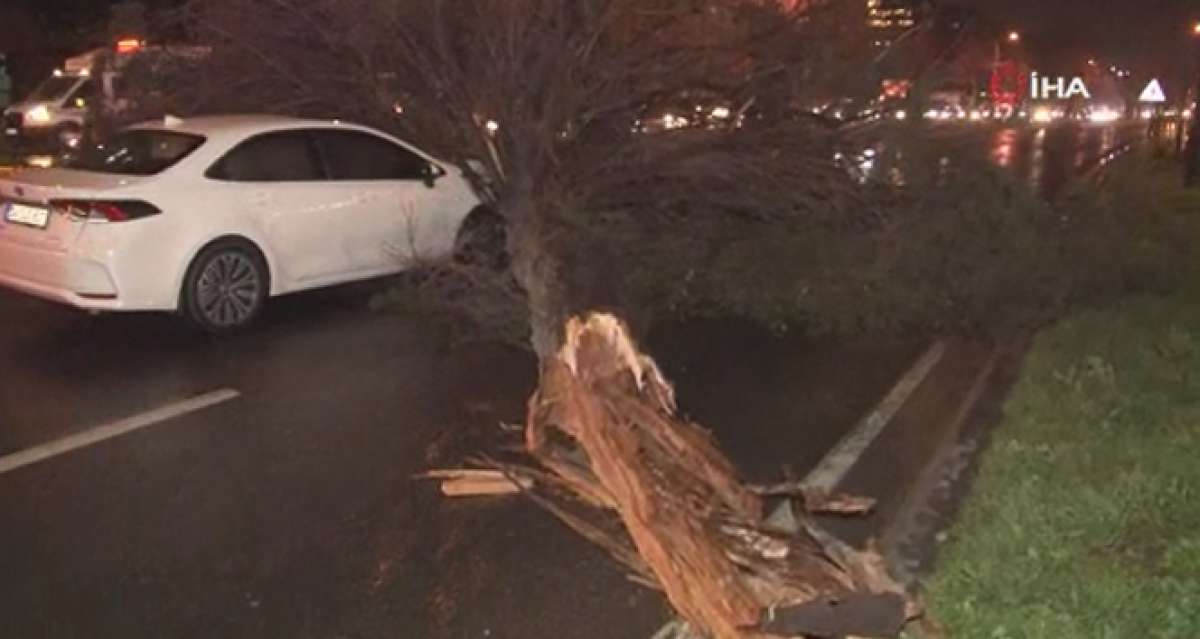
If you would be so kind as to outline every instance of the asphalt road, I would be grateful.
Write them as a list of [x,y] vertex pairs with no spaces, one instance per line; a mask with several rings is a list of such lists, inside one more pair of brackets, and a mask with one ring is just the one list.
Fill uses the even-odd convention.
[[449,504],[410,476],[431,465],[454,464],[497,431],[498,420],[519,418],[533,375],[526,356],[494,347],[445,353],[421,323],[365,310],[366,294],[356,289],[281,299],[258,328],[234,339],[214,340],[195,334],[171,318],[151,315],[93,317],[0,291],[0,456],[13,453],[223,388],[241,393],[233,400],[0,475],[0,617],[5,637],[614,637],[593,621],[619,613],[624,628],[653,628],[661,619],[661,604],[628,584],[604,558],[536,509],[516,499]]
[[[0,636],[18,639],[50,637],[209,637],[618,638],[647,636],[666,616],[660,599],[628,583],[605,557],[528,503],[513,499],[448,502],[411,475],[431,466],[453,465],[495,441],[498,421],[519,421],[534,379],[528,355],[498,347],[445,350],[436,329],[418,321],[366,310],[372,285],[289,297],[273,303],[260,326],[233,338],[211,340],[170,317],[155,315],[90,316],[0,290],[0,460],[135,418],[160,416],[191,397],[224,390],[233,399],[0,474]],[[886,390],[920,350],[920,343],[817,344],[765,335],[741,324],[717,322],[662,329],[650,345],[679,387],[682,408],[715,433],[747,476],[766,481],[805,473]],[[1106,147],[1104,134],[1051,132],[994,137],[993,152],[1012,144],[1011,166],[1041,180],[1074,164],[1082,149]]]
[[[0,474],[0,613],[7,637],[400,637],[605,638],[648,636],[666,617],[661,600],[628,582],[601,553],[519,498],[450,502],[411,476],[431,466],[452,465],[496,442],[499,420],[519,421],[534,378],[529,356],[496,346],[445,351],[432,329],[416,321],[366,310],[370,287],[297,296],[275,301],[260,327],[231,339],[207,339],[170,317],[152,315],[90,316],[0,290],[0,459],[220,389],[240,393],[229,401]],[[679,385],[681,403],[693,418],[711,426],[746,475],[765,481],[804,474],[885,391],[920,346],[912,341],[864,345],[818,344],[767,334],[735,321],[663,328],[650,346]]]

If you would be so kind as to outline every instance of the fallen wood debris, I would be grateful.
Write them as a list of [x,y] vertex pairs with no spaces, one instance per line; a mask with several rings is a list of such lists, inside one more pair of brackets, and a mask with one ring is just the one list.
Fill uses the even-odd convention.
[[805,512],[811,514],[860,516],[870,514],[877,503],[873,498],[827,492],[821,489],[809,486],[802,482],[785,482],[771,485],[750,485],[748,490],[761,497],[789,497],[797,499]]
[[[567,321],[565,344],[557,357],[543,363],[539,388],[528,403],[524,450],[537,464],[492,462],[496,470],[431,471],[424,476],[470,494],[496,494],[487,491],[523,492],[592,543],[606,549],[634,581],[662,592],[685,623],[678,627],[708,639],[756,639],[815,636],[892,636],[908,621],[920,616],[920,606],[889,573],[882,557],[875,549],[855,550],[825,532],[811,519],[813,514],[865,515],[876,503],[867,498],[825,493],[795,482],[766,486],[745,485],[705,429],[677,415],[674,391],[652,359],[638,351],[625,324],[610,314],[595,314]],[[763,500],[782,497],[791,506],[786,530],[765,520]]]
[[532,489],[534,484],[532,479],[497,470],[483,469],[436,469],[418,475],[417,479],[441,480],[440,488],[444,495],[451,497],[497,496],[517,494]]

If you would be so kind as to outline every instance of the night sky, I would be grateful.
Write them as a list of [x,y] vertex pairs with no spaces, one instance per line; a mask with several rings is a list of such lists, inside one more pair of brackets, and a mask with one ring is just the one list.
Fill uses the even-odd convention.
[[[946,4],[971,5],[998,22],[1008,24],[1026,34],[1028,45],[1041,56],[1060,60],[1065,57],[1100,57],[1128,66],[1176,66],[1189,45],[1187,30],[1191,21],[1200,19],[1200,0],[941,0]],[[119,0],[0,0],[6,3],[23,4],[41,14],[49,21],[84,31],[105,16],[108,6]],[[150,7],[177,4],[179,0],[142,0]]]
[[[107,18],[110,5],[118,4],[121,0],[0,0],[5,4],[20,7],[36,15],[50,28],[87,32],[96,29],[98,24],[103,23]],[[141,0],[142,4],[151,9],[180,4],[180,0]]]
[[[108,37],[107,32],[109,9],[118,0],[0,0],[0,51],[7,56],[9,72],[13,77],[17,94],[28,91],[67,56],[77,54],[86,49],[103,44]],[[145,0],[144,4],[149,8],[161,8],[180,4],[180,0]]]
[[[1200,18],[1200,0],[939,0],[942,4],[972,6],[997,24],[1020,30],[1025,37],[1023,44],[1035,63],[1046,70],[1068,73],[1091,57],[1134,70],[1138,77],[1153,76],[1183,81],[1195,72],[1200,55],[1199,43],[1188,35],[1189,25]],[[20,6],[37,13],[43,23],[70,39],[70,33],[84,34],[102,23],[110,5],[119,0],[0,0],[4,4]],[[179,4],[180,0],[143,0],[147,6],[157,7]],[[842,0],[856,3],[863,0]]]
[[1022,32],[1030,49],[1042,63],[1062,67],[1075,66],[1090,57],[1131,68],[1139,75],[1185,76],[1193,69],[1197,58],[1197,44],[1188,34],[1193,20],[1200,20],[1200,0],[958,0],[956,4],[970,5],[997,21]]

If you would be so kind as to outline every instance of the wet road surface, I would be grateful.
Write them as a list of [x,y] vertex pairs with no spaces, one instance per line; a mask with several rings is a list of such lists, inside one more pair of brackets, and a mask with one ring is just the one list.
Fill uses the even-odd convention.
[[[215,340],[194,333],[170,316],[89,316],[0,290],[0,456],[215,389],[236,389],[239,398],[1,475],[0,608],[10,637],[417,637],[594,638],[648,636],[667,616],[659,598],[629,583],[606,558],[533,506],[519,499],[447,501],[411,476],[431,466],[452,465],[494,443],[499,420],[518,421],[533,380],[533,362],[524,354],[495,346],[446,352],[419,322],[366,310],[362,292],[333,291],[278,300],[261,326],[235,338]],[[709,425],[749,477],[765,480],[804,473],[889,386],[918,345],[902,342],[868,346],[821,344],[767,334],[735,321],[664,328],[650,345],[679,385],[681,404],[693,418]]]
[[997,166],[1010,170],[1030,187],[1046,198],[1052,199],[1077,176],[1093,167],[1103,153],[1141,138],[1145,135],[1144,126],[1135,123],[1105,126],[1071,123],[1059,123],[1046,127],[994,127],[982,134],[989,159]]
[[524,355],[495,347],[446,354],[418,323],[367,311],[361,295],[332,292],[281,300],[259,328],[230,340],[210,340],[165,316],[90,316],[0,291],[0,456],[217,388],[233,388],[242,394],[232,401],[0,475],[0,612],[6,637],[613,637],[593,621],[620,612],[622,624],[638,629],[655,627],[663,615],[658,601],[631,587],[607,560],[536,509],[518,500],[448,503],[410,476],[430,465],[459,463],[467,448],[486,441],[500,419],[518,419],[532,381],[532,365]]

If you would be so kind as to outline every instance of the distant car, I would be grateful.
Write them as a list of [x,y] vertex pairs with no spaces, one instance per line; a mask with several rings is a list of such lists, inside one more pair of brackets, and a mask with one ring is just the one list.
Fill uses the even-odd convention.
[[246,326],[258,315],[267,297],[401,272],[420,259],[447,257],[472,234],[491,222],[461,170],[382,132],[346,123],[248,115],[169,119],[133,126],[60,168],[20,170],[0,181],[0,285],[91,311],[177,311],[207,331],[224,332]]

